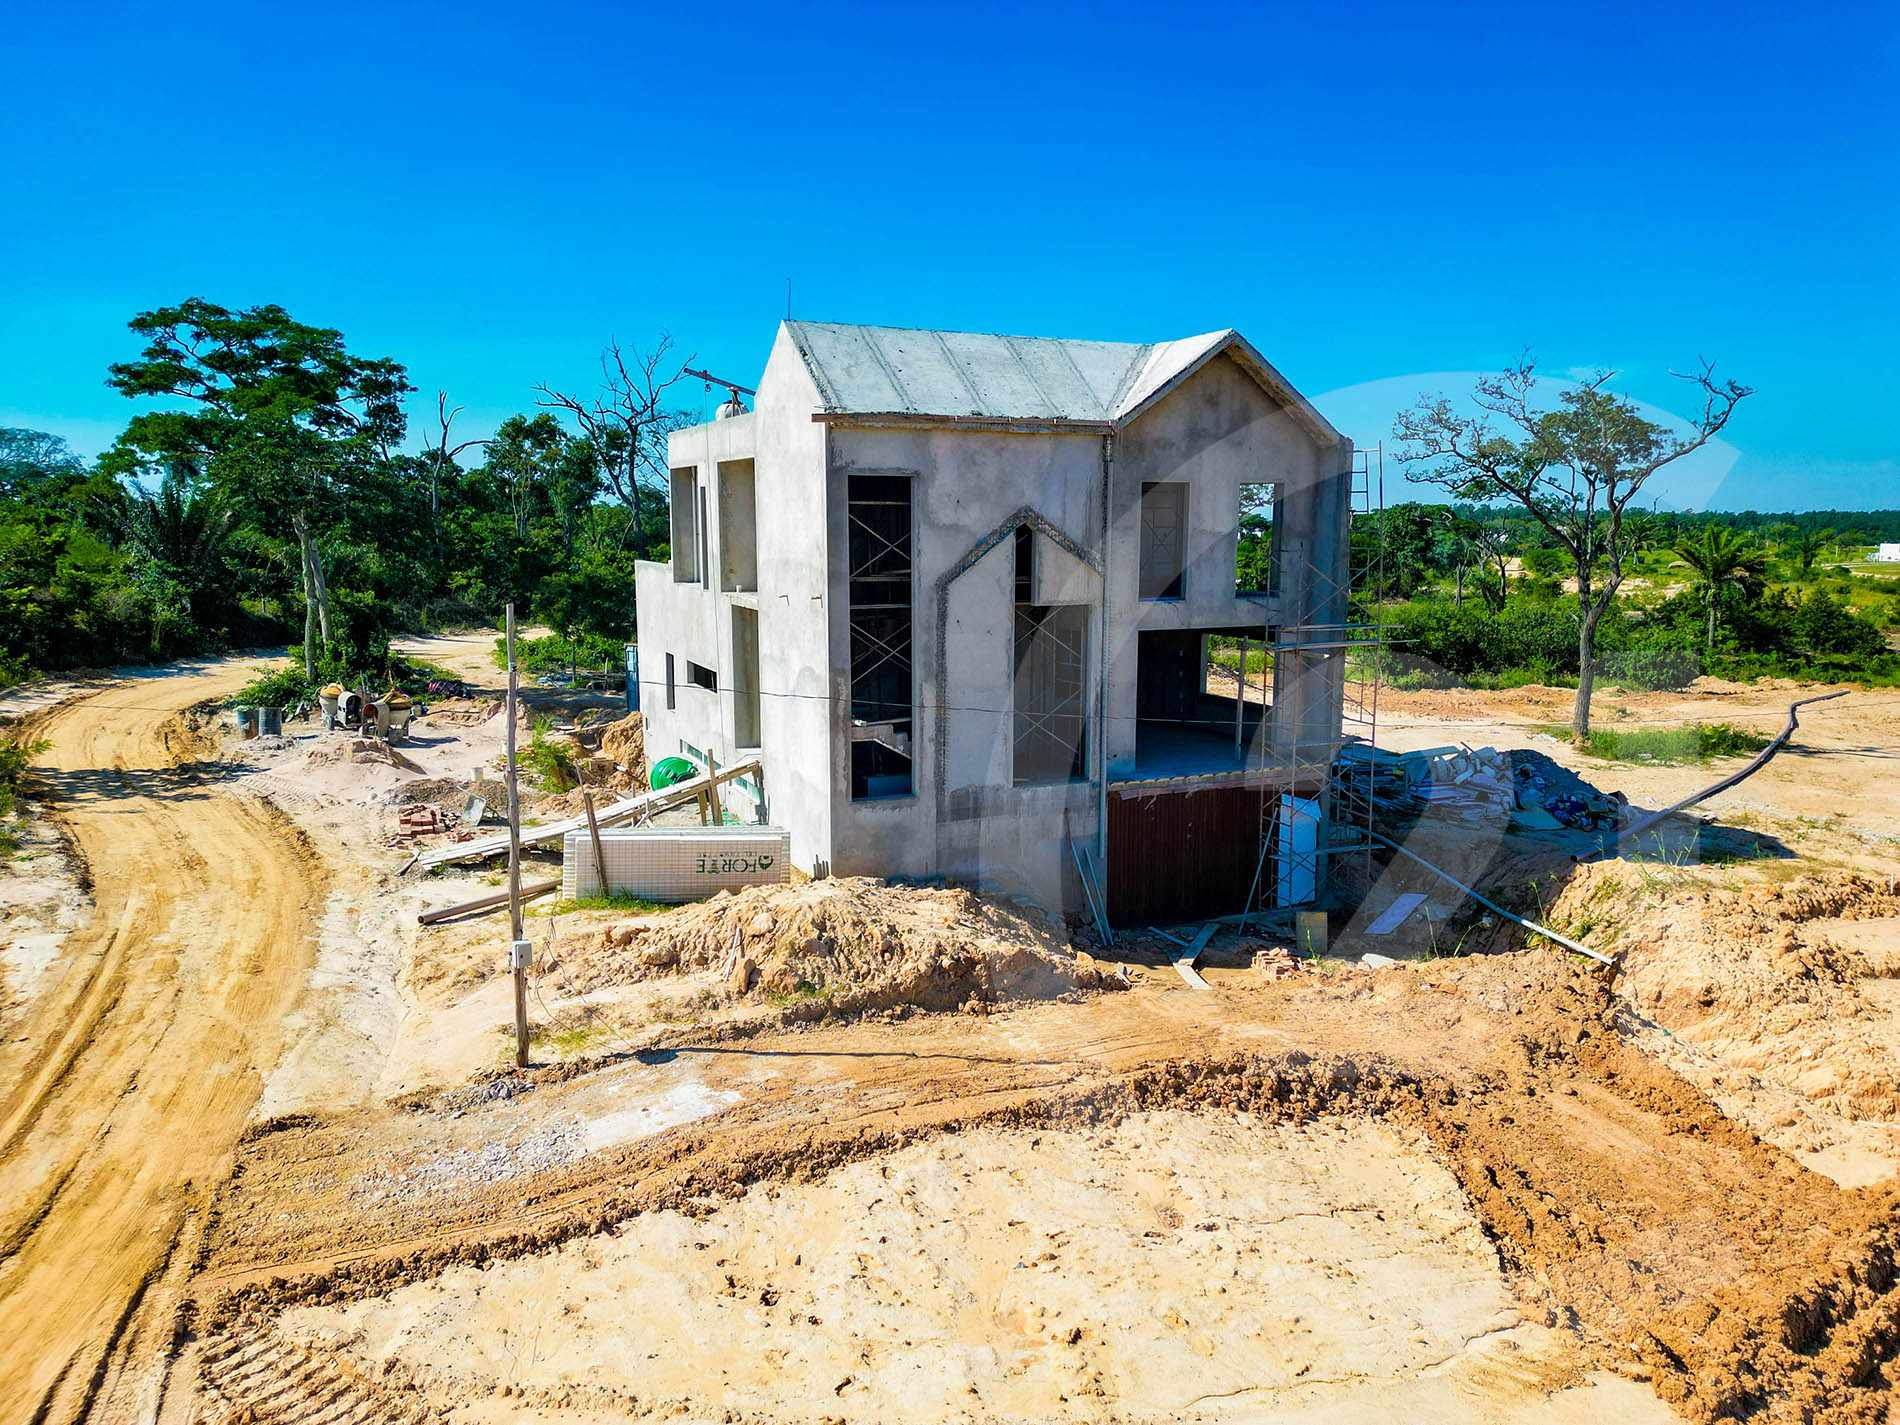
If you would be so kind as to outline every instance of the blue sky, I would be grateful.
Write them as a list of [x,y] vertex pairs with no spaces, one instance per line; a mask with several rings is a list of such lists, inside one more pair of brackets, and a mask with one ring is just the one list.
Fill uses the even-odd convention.
[[1667,371],[1707,354],[1759,390],[1729,428],[1729,449],[1671,493],[1688,504],[1790,508],[1900,504],[1900,358],[1900,5],[1830,8],[1824,20],[1786,5],[1193,7],[646,8],[600,4],[290,7],[208,1],[192,7],[17,7],[9,14],[0,107],[0,179],[11,195],[0,231],[0,422],[59,431],[90,454],[111,439],[133,408],[102,385],[106,363],[136,350],[123,322],[135,311],[197,294],[232,306],[273,300],[409,367],[423,407],[446,388],[475,434],[531,402],[534,382],[587,386],[603,341],[645,342],[664,329],[704,365],[751,384],[786,303],[807,318],[1143,340],[1235,325],[1352,436],[1376,441],[1415,391],[1534,351],[1546,372],[1616,367],[1622,391],[1666,411],[1688,409]]

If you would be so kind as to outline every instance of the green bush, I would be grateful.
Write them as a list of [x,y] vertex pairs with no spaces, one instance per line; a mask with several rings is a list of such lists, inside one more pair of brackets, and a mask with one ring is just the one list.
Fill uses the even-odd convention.
[[1809,590],[1793,610],[1788,622],[1789,633],[1798,649],[1812,656],[1841,655],[1851,657],[1871,657],[1886,651],[1885,640],[1875,624],[1853,614],[1845,604],[1819,588]]
[[578,779],[568,749],[550,739],[548,734],[552,724],[551,719],[541,716],[531,724],[529,746],[522,751],[520,759],[522,765],[543,790],[558,793],[567,791],[578,785]]
[[431,680],[455,681],[455,675],[437,664],[392,653],[384,641],[378,650],[353,655],[329,656],[318,660],[314,677],[305,676],[302,646],[289,648],[290,665],[261,675],[229,697],[226,706],[275,706],[316,705],[320,688],[334,682],[346,688],[367,688],[378,694],[392,683],[412,696],[421,692]]
[[1516,598],[1494,613],[1478,600],[1453,603],[1440,600],[1416,600],[1393,606],[1387,613],[1386,631],[1394,674],[1416,673],[1450,682],[1470,682],[1479,676],[1528,671],[1544,681],[1577,675],[1578,616],[1573,604],[1552,600]]
[[1617,649],[1604,653],[1598,660],[1598,679],[1628,688],[1647,691],[1680,689],[1689,685],[1703,670],[1703,659],[1697,649],[1670,642]]
[[[516,638],[516,660],[519,671],[532,675],[565,672],[571,667],[583,670],[617,669],[625,665],[625,641],[594,634],[583,634],[571,639],[556,634],[537,638]],[[507,663],[505,636],[497,639],[493,656],[496,667],[506,669]]]
[[20,846],[20,840],[12,822],[17,809],[20,786],[31,759],[50,745],[44,741],[28,742],[18,735],[0,737],[0,864],[4,864]]
[[[1583,741],[1583,751],[1605,760],[1674,765],[1753,753],[1767,746],[1770,739],[1755,732],[1723,723],[1694,723],[1683,727],[1615,729],[1595,726]],[[1552,735],[1568,738],[1571,730],[1560,725],[1544,729]]]

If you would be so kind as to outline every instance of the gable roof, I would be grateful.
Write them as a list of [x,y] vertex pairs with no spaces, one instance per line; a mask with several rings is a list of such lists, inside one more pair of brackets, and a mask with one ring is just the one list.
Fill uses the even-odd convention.
[[1217,355],[1229,354],[1319,440],[1335,444],[1344,438],[1236,332],[1230,329],[1154,344],[1071,340],[788,320],[784,325],[816,385],[825,415],[884,419],[909,423],[1006,423],[1115,429],[1136,418]]

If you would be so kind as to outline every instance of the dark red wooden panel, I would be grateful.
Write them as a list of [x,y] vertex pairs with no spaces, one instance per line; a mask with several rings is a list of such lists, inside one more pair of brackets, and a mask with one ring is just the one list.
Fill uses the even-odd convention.
[[[1169,925],[1242,910],[1245,904],[1261,845],[1261,789],[1246,787],[1222,787],[1191,791],[1172,791],[1151,796],[1109,796],[1108,914],[1114,926]],[[1262,898],[1271,893],[1273,869],[1270,863],[1262,873]]]

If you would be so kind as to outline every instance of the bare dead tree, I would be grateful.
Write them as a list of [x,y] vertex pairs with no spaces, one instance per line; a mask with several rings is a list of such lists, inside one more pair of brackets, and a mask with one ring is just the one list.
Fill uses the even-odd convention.
[[446,471],[454,467],[462,454],[470,449],[481,448],[489,444],[487,440],[471,439],[451,444],[452,426],[464,408],[460,406],[450,408],[446,391],[437,390],[437,413],[438,435],[422,452],[427,482],[433,554],[439,566],[442,558],[440,519],[442,479]]
[[667,407],[667,392],[685,378],[685,369],[695,358],[675,359],[673,338],[663,333],[651,352],[623,348],[612,338],[600,356],[602,382],[593,397],[582,397],[544,384],[536,385],[539,406],[569,414],[593,448],[602,475],[614,496],[629,509],[637,554],[648,553],[644,521],[644,487],[653,486],[664,493],[668,476],[667,436],[692,421],[687,412]]
[[[1604,389],[1615,373],[1603,372],[1562,392],[1555,410],[1534,404],[1535,366],[1528,354],[1507,372],[1478,380],[1471,400],[1485,415],[1459,416],[1444,397],[1423,398],[1394,422],[1400,461],[1422,467],[1413,477],[1442,487],[1458,498],[1488,503],[1513,501],[1524,508],[1570,557],[1577,585],[1580,669],[1571,727],[1578,740],[1587,735],[1594,681],[1596,630],[1624,578],[1626,563],[1644,533],[1640,512],[1629,507],[1655,473],[1703,447],[1726,426],[1735,408],[1753,390],[1732,380],[1717,381],[1713,362],[1701,361],[1696,372],[1671,374],[1696,386],[1702,406],[1686,433],[1676,434],[1642,416],[1633,403]],[[1494,420],[1515,430],[1501,433]]]

